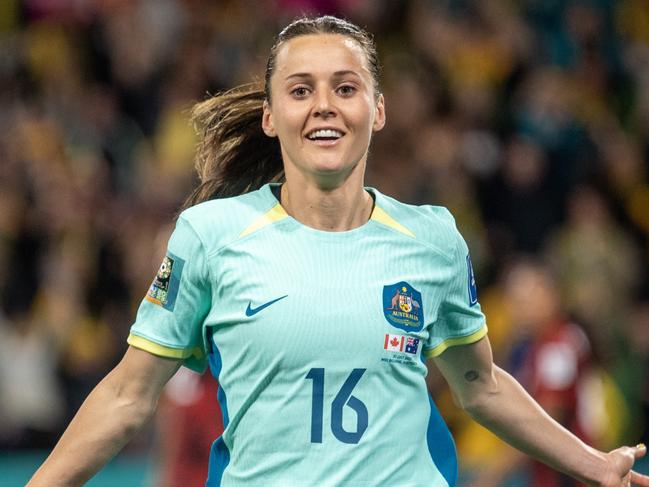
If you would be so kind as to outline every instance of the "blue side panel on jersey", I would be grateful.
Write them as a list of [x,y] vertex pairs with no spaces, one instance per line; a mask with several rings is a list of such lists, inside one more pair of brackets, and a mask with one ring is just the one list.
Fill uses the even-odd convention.
[[[223,474],[230,460],[230,453],[223,439],[222,435],[214,441],[211,448],[208,471],[208,477],[206,483],[206,487],[220,487]],[[227,400],[225,392],[221,385],[219,378],[222,366],[222,359],[218,348],[212,338],[211,343],[211,351],[209,354],[209,362],[211,373],[219,382],[217,397],[220,405],[223,418],[223,425],[225,429],[229,422],[229,418],[227,406]]]
[[445,479],[450,487],[454,487],[457,481],[458,473],[458,468],[457,455],[454,440],[445,422],[429,394],[429,400],[431,411],[427,431],[427,441],[428,447],[431,457],[437,468]]

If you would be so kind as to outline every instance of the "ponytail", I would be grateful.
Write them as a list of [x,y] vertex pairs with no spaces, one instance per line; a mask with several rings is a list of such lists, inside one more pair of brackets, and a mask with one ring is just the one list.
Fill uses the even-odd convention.
[[200,139],[195,158],[195,165],[199,178],[199,184],[182,205],[183,210],[204,201],[216,198],[235,196],[257,189],[269,182],[282,180],[284,175],[280,148],[278,139],[269,137],[263,132],[261,125],[264,101],[266,96],[262,88],[254,84],[248,84],[217,95],[193,106],[191,117]]

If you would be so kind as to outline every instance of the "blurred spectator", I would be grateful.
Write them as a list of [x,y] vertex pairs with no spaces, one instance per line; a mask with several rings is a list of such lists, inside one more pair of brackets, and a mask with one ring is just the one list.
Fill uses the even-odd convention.
[[509,141],[506,147],[500,173],[492,182],[488,190],[489,203],[486,209],[486,216],[492,225],[494,246],[506,249],[510,252],[537,252],[542,249],[549,231],[553,228],[560,216],[560,196],[557,188],[553,184],[546,154],[540,146],[528,138],[516,137]]
[[622,440],[642,441],[646,443],[649,439],[649,302],[641,302],[631,309],[628,319],[624,321],[622,332],[622,348],[625,352],[619,354],[615,365],[612,369],[615,378],[626,401],[626,405],[629,410],[629,419]]
[[601,358],[609,363],[615,351],[611,345],[616,331],[621,325],[620,320],[629,304],[639,279],[637,261],[639,256],[631,238],[614,221],[606,203],[598,192],[588,187],[580,187],[571,196],[568,209],[568,218],[566,224],[557,230],[549,247],[549,253],[555,269],[560,276],[559,282],[568,310],[587,326],[594,340],[596,349]]
[[0,395],[3,399],[0,403],[0,448],[46,448],[56,440],[59,426],[64,414],[63,394],[55,373],[56,367],[56,349],[52,347],[48,336],[44,336],[44,331],[37,321],[28,321],[26,316],[17,323],[10,324],[0,316]]
[[217,383],[209,373],[201,375],[182,367],[166,386],[159,407],[157,417],[157,463],[159,467],[155,484],[160,487],[203,487],[208,473],[208,459],[213,441],[222,433],[223,427],[220,411],[214,400],[217,394]]

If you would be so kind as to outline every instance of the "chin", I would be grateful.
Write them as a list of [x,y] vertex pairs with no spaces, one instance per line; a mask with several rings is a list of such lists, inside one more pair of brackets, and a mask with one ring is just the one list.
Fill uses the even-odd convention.
[[330,173],[349,173],[355,169],[362,159],[362,157],[344,157],[338,156],[330,157],[333,155],[329,153],[328,157],[315,157],[310,161],[312,162],[311,166],[315,172]]
[[329,186],[337,187],[343,182],[354,172],[358,169],[363,160],[362,156],[357,158],[343,157],[339,155],[329,154],[311,154],[298,162],[290,162],[289,164],[305,175],[309,174],[310,177]]
[[323,163],[325,164],[321,163],[314,166],[314,172],[318,174],[336,174],[348,172],[351,169],[349,165],[344,165],[336,163],[329,164]]
[[331,164],[321,163],[314,166],[314,174],[325,177],[331,177],[344,178],[351,173],[354,169],[356,165],[333,163]]

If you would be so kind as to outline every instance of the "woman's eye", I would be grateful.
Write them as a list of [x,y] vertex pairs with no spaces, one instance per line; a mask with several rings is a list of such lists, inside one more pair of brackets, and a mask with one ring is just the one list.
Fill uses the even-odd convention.
[[349,96],[353,95],[356,91],[355,87],[351,85],[341,85],[337,90],[340,95],[345,96]]
[[292,95],[298,98],[303,98],[307,96],[308,94],[308,89],[305,87],[297,87],[291,91]]

